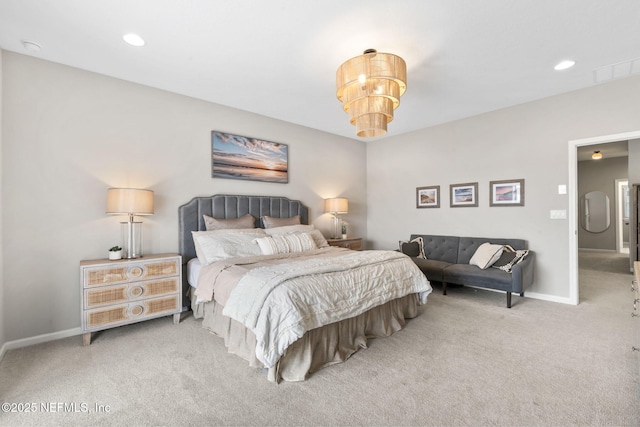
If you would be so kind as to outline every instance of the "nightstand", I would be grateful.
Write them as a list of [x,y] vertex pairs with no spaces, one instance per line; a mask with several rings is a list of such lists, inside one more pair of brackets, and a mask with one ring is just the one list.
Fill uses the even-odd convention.
[[345,239],[327,239],[327,241],[330,246],[334,246],[346,248],[354,250],[362,250],[363,248],[362,242],[362,238],[347,238]]
[[82,299],[81,324],[83,335],[83,345],[90,345],[93,332],[164,316],[173,315],[174,324],[179,323],[182,306],[182,281],[181,256],[176,254],[147,255],[141,258],[112,261],[105,259],[80,261],[80,272]]

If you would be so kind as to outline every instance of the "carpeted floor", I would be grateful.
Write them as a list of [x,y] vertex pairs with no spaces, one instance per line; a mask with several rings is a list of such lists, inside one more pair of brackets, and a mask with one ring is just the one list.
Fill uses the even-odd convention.
[[[443,297],[437,287],[419,316],[392,337],[370,341],[369,349],[359,351],[348,362],[323,369],[302,383],[269,384],[263,371],[250,369],[242,359],[226,352],[222,340],[207,333],[191,315],[175,326],[169,317],[111,330],[98,335],[90,347],[83,347],[79,336],[7,352],[0,364],[0,400],[35,410],[29,413],[0,412],[0,425],[304,425],[561,426],[640,426],[640,353],[631,351],[632,345],[640,346],[640,319],[632,318],[631,273],[593,270],[594,259],[587,259],[580,268],[580,305],[572,306],[514,296],[513,309],[505,309],[505,294],[463,287],[453,288]],[[614,259],[600,262],[614,264],[621,261]],[[596,255],[589,252],[582,260]]]

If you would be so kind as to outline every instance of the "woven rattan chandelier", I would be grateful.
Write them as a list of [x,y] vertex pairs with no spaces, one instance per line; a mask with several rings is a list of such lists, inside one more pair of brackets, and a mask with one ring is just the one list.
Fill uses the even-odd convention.
[[387,123],[393,121],[394,111],[400,104],[400,97],[406,90],[406,62],[398,56],[387,53],[380,53],[373,49],[367,49],[361,55],[344,62],[338,69],[336,73],[337,99],[342,102],[344,111],[349,114],[351,124],[356,126],[356,135],[364,138],[384,136],[387,131]]

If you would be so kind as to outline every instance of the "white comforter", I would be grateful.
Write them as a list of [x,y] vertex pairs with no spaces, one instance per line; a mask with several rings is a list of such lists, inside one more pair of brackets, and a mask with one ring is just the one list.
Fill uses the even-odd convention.
[[273,368],[288,346],[304,335],[305,331],[356,316],[376,306],[412,293],[418,294],[421,303],[425,303],[432,289],[425,276],[406,255],[394,251],[340,251],[338,256],[288,260],[286,264],[270,265],[253,269],[243,276],[231,292],[222,314],[237,320],[253,331],[257,339],[256,356],[266,367]]

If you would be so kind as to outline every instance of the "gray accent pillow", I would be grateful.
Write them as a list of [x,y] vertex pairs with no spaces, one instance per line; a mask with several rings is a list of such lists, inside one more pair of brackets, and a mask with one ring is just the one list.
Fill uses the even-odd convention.
[[403,241],[399,241],[399,250],[408,256],[413,257],[421,258],[422,259],[426,259],[424,251],[424,246],[422,237],[418,237],[408,242]]
[[226,229],[246,229],[255,228],[255,219],[252,215],[248,214],[242,217],[233,219],[218,219],[205,214],[203,216],[206,230],[208,231]]
[[506,244],[504,250],[501,256],[491,267],[497,268],[511,274],[513,266],[521,262],[528,254],[529,250],[515,250],[511,247]]

